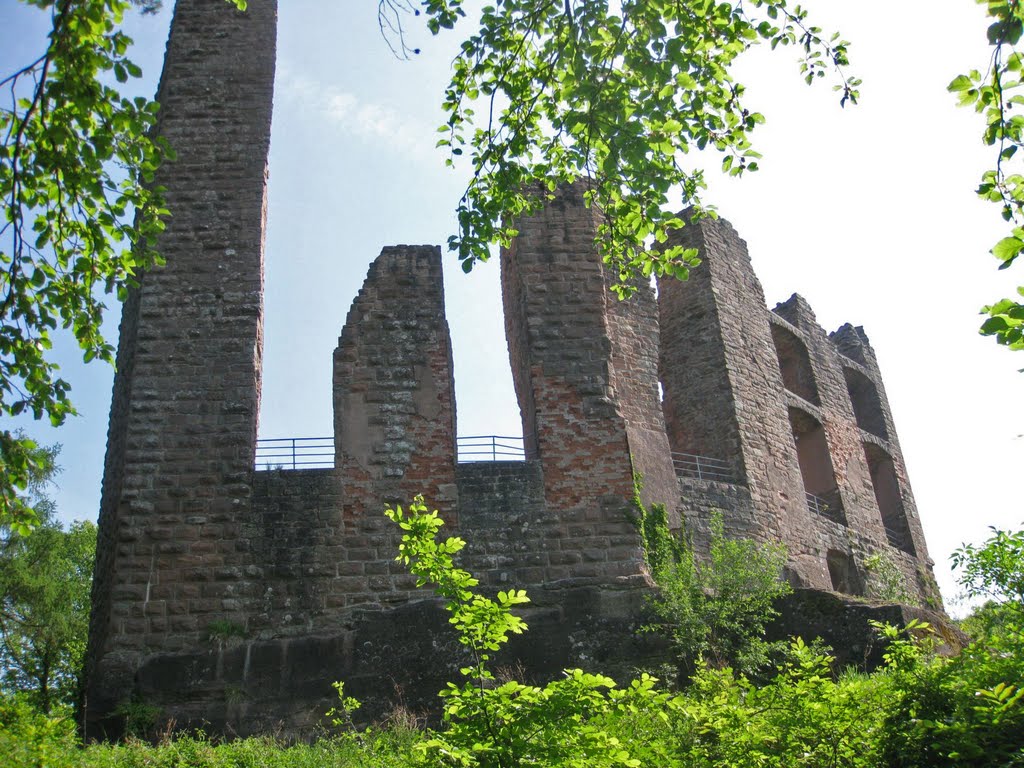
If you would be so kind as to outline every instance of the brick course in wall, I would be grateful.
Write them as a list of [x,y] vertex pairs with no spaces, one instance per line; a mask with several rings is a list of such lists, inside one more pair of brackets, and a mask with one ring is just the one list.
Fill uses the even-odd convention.
[[[674,236],[704,259],[688,281],[638,286],[632,301],[618,302],[592,242],[601,216],[583,205],[583,185],[561,189],[538,212],[515,223],[520,234],[501,256],[503,304],[512,373],[523,421],[526,461],[457,464],[452,349],[445,317],[440,248],[392,245],[375,260],[344,324],[334,356],[334,469],[253,471],[262,335],[262,247],[275,28],[274,2],[262,0],[240,15],[221,0],[178,0],[161,89],[161,131],[178,150],[178,161],[160,171],[174,215],[159,245],[168,267],[145,274],[124,305],[105,471],[83,712],[90,735],[117,736],[123,724],[118,707],[136,701],[158,709],[162,722],[238,735],[274,731],[299,736],[313,733],[336,696],[330,683],[341,678],[374,718],[399,701],[423,710],[466,661],[438,601],[395,560],[400,534],[380,512],[421,492],[467,543],[460,559],[486,589],[527,588],[529,634],[515,638],[499,660],[543,679],[571,666],[589,666],[622,677],[665,660],[665,642],[637,635],[650,587],[633,518],[634,472],[644,476],[644,502],[663,504],[703,553],[713,515],[721,513],[727,534],[786,543],[791,581],[812,590],[787,613],[805,631],[856,644],[835,627],[848,614],[859,628],[873,609],[850,606],[833,593],[870,594],[869,555],[882,554],[902,569],[910,596],[942,609],[875,355],[861,329],[845,326],[827,337],[798,295],[769,312],[742,240],[725,220],[695,222]],[[720,476],[675,470],[672,452],[719,460]]]

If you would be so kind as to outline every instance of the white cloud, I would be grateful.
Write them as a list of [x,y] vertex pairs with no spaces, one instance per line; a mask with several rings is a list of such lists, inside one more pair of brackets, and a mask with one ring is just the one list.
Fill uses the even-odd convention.
[[411,118],[386,104],[366,101],[354,94],[296,72],[285,63],[278,66],[275,91],[278,100],[293,112],[299,112],[311,119],[321,119],[323,123],[349,135],[372,143],[378,148],[391,150],[436,163],[434,140],[436,127]]

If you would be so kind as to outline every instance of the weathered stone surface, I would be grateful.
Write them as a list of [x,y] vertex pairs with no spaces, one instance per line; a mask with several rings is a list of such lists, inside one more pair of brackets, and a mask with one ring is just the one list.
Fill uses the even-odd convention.
[[538,458],[542,462],[546,504],[561,511],[564,537],[576,537],[573,521],[603,528],[595,543],[607,549],[609,536],[634,539],[636,547],[615,551],[625,559],[604,561],[603,576],[627,576],[641,573],[640,545],[624,504],[632,495],[634,469],[648,477],[648,490],[675,511],[674,479],[663,420],[658,412],[657,335],[653,296],[645,286],[631,305],[621,306],[608,289],[610,280],[593,246],[599,214],[583,205],[582,184],[561,190],[538,214],[516,221],[517,238],[501,255],[504,309],[513,378],[520,406],[528,458]]
[[222,0],[178,0],[161,91],[161,130],[178,152],[178,161],[160,171],[174,215],[159,245],[168,266],[145,275],[124,306],[107,452],[83,712],[91,735],[119,734],[118,706],[134,701],[157,707],[163,721],[237,735],[266,731],[307,736],[320,725],[339,678],[375,718],[399,702],[420,711],[436,708],[436,693],[466,662],[442,608],[395,559],[401,534],[379,513],[422,492],[467,543],[460,557],[485,590],[526,588],[532,601],[524,612],[531,631],[511,641],[498,663],[541,681],[577,665],[622,679],[666,660],[665,640],[637,634],[651,589],[632,516],[633,473],[644,475],[644,501],[665,503],[672,525],[685,526],[700,553],[707,549],[711,519],[721,513],[726,534],[787,545],[789,578],[804,589],[788,601],[776,631],[825,636],[845,660],[870,659],[868,617],[908,617],[907,609],[850,600],[871,590],[866,558],[879,552],[899,566],[911,597],[941,608],[877,361],[862,329],[845,326],[827,338],[799,295],[769,312],[742,240],[725,220],[696,222],[675,235],[704,259],[688,282],[639,285],[632,301],[618,302],[592,243],[601,214],[583,206],[583,186],[562,189],[541,211],[515,223],[520,234],[500,258],[510,362],[523,420],[526,461],[457,465],[454,384],[438,247],[387,246],[373,264],[346,320],[334,357],[334,469],[253,471],[262,337],[262,240],[274,49],[275,4],[262,0],[240,15]]
[[346,504],[373,509],[383,503],[401,503],[421,492],[449,518],[455,515],[455,414],[451,343],[445,314],[440,249],[436,246],[396,246],[385,248],[371,266],[365,284],[354,301],[334,355],[334,392],[336,467],[341,473]]
[[[818,587],[829,587],[823,558],[815,551],[814,539],[806,536],[811,526],[786,407],[783,381],[773,341],[762,289],[752,269],[746,246],[729,223],[721,219],[696,222],[677,232],[672,242],[698,249],[702,261],[687,281],[663,280],[658,283],[662,333],[661,366],[666,422],[674,451],[722,460],[734,469],[736,482],[748,490],[754,514],[728,507],[720,510],[728,531],[766,541],[783,541],[789,546],[792,575],[800,583]],[[698,499],[682,502],[689,526],[697,530],[706,525]]]
[[[437,718],[437,693],[460,676],[459,669],[472,662],[465,648],[456,640],[441,602],[428,597],[386,610],[352,610],[345,624],[327,633],[261,640],[243,639],[224,645],[211,641],[178,654],[149,655],[136,671],[136,696],[158,709],[163,723],[173,716],[175,727],[242,736],[261,733],[310,734],[329,725],[324,713],[337,701],[331,682],[343,679],[346,692],[364,702],[358,716],[367,722],[384,717],[399,703],[411,711]],[[495,668],[533,682],[546,681],[573,667],[596,669],[628,681],[645,662],[652,668],[666,658],[667,645],[661,638],[637,634],[637,617],[641,615],[643,596],[640,591],[579,587],[567,591],[555,590],[543,604],[530,607],[523,613],[531,631],[513,639],[495,659]]]
[[726,220],[696,222],[677,233],[675,241],[698,249],[702,262],[687,282],[661,281],[661,369],[666,423],[674,451],[703,455],[729,463],[736,471],[736,484],[680,478],[681,508],[699,550],[707,544],[706,523],[713,510],[721,512],[727,533],[784,542],[789,550],[789,577],[797,585],[864,595],[871,591],[866,558],[879,553],[903,571],[910,596],[926,605],[941,606],[875,357],[862,330],[846,326],[827,338],[805,299],[796,295],[769,313],[744,244]]
[[[103,487],[87,669],[86,714],[100,717],[131,693],[131,671],[142,657],[195,646],[209,621],[235,615],[230,604],[199,599],[197,594],[220,568],[248,565],[248,555],[233,548],[240,524],[248,512],[259,394],[262,336],[263,233],[276,34],[276,1],[263,0],[242,13],[217,0],[178,0],[158,100],[161,105],[159,131],[178,155],[159,172],[154,183],[167,187],[167,205],[174,213],[157,245],[167,265],[144,274],[124,305]],[[193,531],[206,530],[217,546],[202,548]],[[184,610],[167,621],[168,603]],[[206,525],[187,522],[201,514]],[[169,603],[153,598],[159,588]]]
[[837,593],[807,589],[798,589],[778,603],[779,617],[765,629],[768,640],[786,640],[795,636],[802,637],[807,643],[818,638],[833,649],[836,670],[850,667],[869,672],[882,664],[885,644],[871,625],[872,621],[903,627],[914,619],[929,623],[936,632],[940,652],[951,653],[959,651],[966,645],[966,636],[952,625],[942,612],[915,607],[852,599]]

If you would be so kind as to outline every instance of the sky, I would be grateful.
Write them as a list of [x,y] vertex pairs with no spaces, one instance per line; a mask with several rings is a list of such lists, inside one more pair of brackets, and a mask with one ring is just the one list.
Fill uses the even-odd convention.
[[[861,104],[843,109],[825,83],[808,88],[799,76],[794,49],[756,50],[737,66],[733,74],[747,86],[747,104],[768,118],[752,137],[763,158],[760,171],[737,180],[717,175],[720,157],[705,155],[710,201],[746,240],[770,307],[798,292],[810,302],[826,332],[847,322],[863,326],[875,348],[940,587],[949,606],[957,590],[947,561],[961,543],[983,541],[990,526],[1015,527],[1024,523],[1020,486],[1024,464],[1024,409],[1019,408],[1024,354],[1013,354],[977,334],[979,307],[1010,294],[1024,278],[1021,267],[1000,273],[988,250],[1005,232],[996,206],[978,201],[973,191],[992,156],[980,140],[982,118],[959,108],[945,87],[954,76],[987,63],[984,10],[971,0],[936,0],[926,6],[882,0],[806,0],[813,23],[850,41],[851,71],[863,80]],[[408,61],[396,60],[378,31],[375,0],[281,0],[270,172],[261,437],[323,436],[331,433],[331,357],[350,304],[381,247],[391,244],[444,244],[455,227],[454,211],[466,180],[466,168],[446,169],[442,151],[434,148],[442,98],[459,33],[435,38],[409,18],[409,41],[423,52]],[[454,255],[445,255],[445,292],[454,352],[459,434],[520,434],[521,430],[504,340],[497,259],[464,275]],[[80,414],[57,431],[25,420],[16,422],[42,443],[62,443],[62,472],[52,493],[64,519],[96,518],[113,372],[100,362],[82,366],[80,354],[65,340],[56,346]],[[13,0],[0,0],[0,72],[7,73],[43,50],[46,16]],[[149,96],[154,92],[171,13],[166,9],[155,17],[130,16],[126,23],[146,78],[132,87]],[[111,297],[107,336],[116,340],[119,309]]]

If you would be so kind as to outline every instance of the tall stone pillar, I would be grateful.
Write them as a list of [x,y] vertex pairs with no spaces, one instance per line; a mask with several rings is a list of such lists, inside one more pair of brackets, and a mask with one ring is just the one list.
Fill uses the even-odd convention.
[[[448,523],[454,523],[457,494],[455,482],[455,408],[451,342],[445,314],[440,249],[436,246],[388,246],[371,265],[368,276],[350,310],[334,354],[334,405],[336,466],[343,484],[342,501],[345,521],[357,529],[388,526],[381,513],[387,503],[407,504],[417,494],[423,494],[427,503],[443,513]],[[395,556],[390,552],[379,552],[381,559]]]
[[541,462],[547,508],[563,522],[562,551],[549,567],[549,578],[631,575],[639,572],[638,536],[627,515],[634,470],[643,474],[649,500],[665,503],[673,513],[678,495],[658,400],[657,365],[657,321],[652,290],[644,285],[630,301],[620,302],[608,289],[610,280],[593,244],[600,214],[583,203],[583,186],[563,187],[540,212],[516,222],[518,237],[501,255],[504,310],[513,378],[520,406],[528,458]]
[[879,539],[886,542],[905,558],[904,568],[909,580],[915,580],[921,597],[927,604],[941,606],[942,602],[933,574],[933,562],[929,556],[926,542],[876,355],[862,327],[845,324],[830,335],[829,339],[841,356],[843,372],[856,423],[859,430],[882,526]]
[[103,484],[84,702],[85,716],[94,734],[118,726],[105,717],[131,696],[135,670],[149,656],[194,646],[208,637],[211,621],[246,625],[246,599],[259,587],[246,581],[247,552],[238,535],[249,509],[260,391],[263,262],[266,184],[275,60],[276,0],[255,0],[243,14],[223,0],[177,0],[158,98],[161,106],[158,131],[178,155],[160,169],[154,183],[165,187],[170,216],[156,246],[167,264],[141,275],[123,308]]

